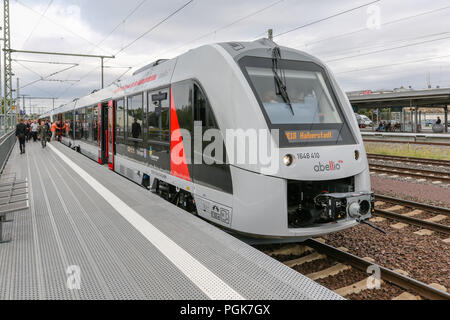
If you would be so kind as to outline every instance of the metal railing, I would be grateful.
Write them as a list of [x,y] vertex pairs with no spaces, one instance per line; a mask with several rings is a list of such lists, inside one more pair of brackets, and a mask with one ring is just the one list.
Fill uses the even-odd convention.
[[13,148],[15,145],[16,141],[15,132],[14,130],[10,130],[7,134],[2,135],[0,138],[0,174],[2,173],[5,166]]
[[1,137],[15,128],[16,123],[17,123],[15,114],[9,114],[3,115],[5,114],[0,114],[0,137]]

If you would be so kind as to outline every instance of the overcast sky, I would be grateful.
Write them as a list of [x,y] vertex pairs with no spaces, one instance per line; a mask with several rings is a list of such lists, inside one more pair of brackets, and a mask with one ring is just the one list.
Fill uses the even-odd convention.
[[[317,56],[328,64],[337,77],[344,91],[390,89],[401,87],[425,88],[429,85],[445,87],[450,87],[450,0],[382,0],[371,5],[352,10],[375,0],[194,0],[176,14],[140,39],[132,44],[140,36],[188,2],[188,0],[78,0],[11,0],[12,49],[115,55],[116,59],[106,61],[105,85],[110,84],[132,67],[125,77],[141,66],[161,58],[172,58],[190,49],[209,43],[228,41],[249,41],[265,36],[268,29],[273,27],[276,43],[305,51]],[[13,71],[23,86],[41,78],[66,81],[40,81],[21,89],[21,94],[43,97],[59,97],[57,105],[89,93],[100,86],[100,61],[96,59],[19,54],[13,54]],[[34,105],[51,106],[51,102],[33,101]],[[29,61],[49,61],[67,64],[41,64]],[[317,22],[291,32],[283,33],[312,22]],[[51,74],[71,67],[71,69],[46,78]],[[79,64],[76,68],[67,63]],[[337,16],[318,22],[333,15]]]

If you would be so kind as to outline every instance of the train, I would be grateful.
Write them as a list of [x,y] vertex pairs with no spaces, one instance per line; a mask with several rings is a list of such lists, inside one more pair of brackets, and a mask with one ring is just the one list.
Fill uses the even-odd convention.
[[131,76],[49,112],[41,117],[60,122],[60,142],[144,187],[142,192],[151,192],[227,231],[249,238],[280,239],[305,239],[348,229],[371,218],[374,211],[374,196],[372,192],[368,161],[361,134],[351,104],[327,66],[314,56],[291,48],[281,46],[266,38],[251,42],[232,42],[207,44],[169,60],[158,60],[138,70]]

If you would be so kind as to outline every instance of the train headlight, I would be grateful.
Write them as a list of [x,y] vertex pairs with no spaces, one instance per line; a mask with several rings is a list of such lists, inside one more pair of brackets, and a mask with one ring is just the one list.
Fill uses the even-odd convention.
[[357,149],[355,152],[355,159],[358,160],[359,160],[360,156],[360,153]]
[[294,156],[290,154],[288,155],[286,155],[283,159],[284,164],[289,167],[290,166],[294,163]]

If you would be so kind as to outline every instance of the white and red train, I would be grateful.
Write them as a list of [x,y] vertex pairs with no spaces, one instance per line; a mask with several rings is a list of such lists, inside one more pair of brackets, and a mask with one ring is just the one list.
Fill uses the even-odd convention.
[[[252,237],[283,238],[305,238],[343,230],[371,217],[373,206],[368,162],[361,135],[349,101],[326,66],[314,57],[296,50],[278,46],[270,40],[263,39],[253,42],[222,43],[203,46],[170,60],[158,61],[136,72],[132,77],[70,103],[42,116],[64,124],[62,142],[115,171],[189,211],[228,230]],[[268,144],[276,147],[277,152],[271,154],[269,171],[267,162],[249,161],[256,149],[246,146],[231,150],[228,137],[230,131],[236,134],[233,138],[251,141],[252,133],[269,132]],[[219,157],[225,161],[208,164],[205,156],[193,161],[208,145],[201,139],[201,150],[196,149],[196,134],[204,138],[207,131],[212,129],[219,133],[225,141],[218,144],[225,150]],[[240,156],[247,161],[229,161]]]

